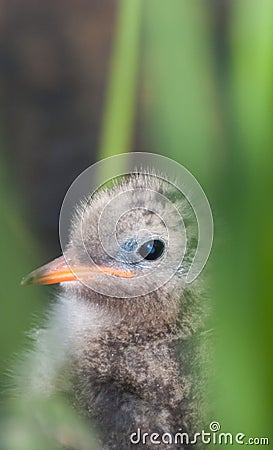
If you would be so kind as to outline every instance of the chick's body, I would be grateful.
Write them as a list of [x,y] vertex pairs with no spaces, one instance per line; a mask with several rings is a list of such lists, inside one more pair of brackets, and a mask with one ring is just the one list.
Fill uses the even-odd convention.
[[[66,386],[75,408],[97,426],[100,448],[123,450],[134,448],[182,449],[190,448],[190,444],[175,441],[175,434],[181,432],[195,433],[199,431],[198,426],[202,423],[204,383],[200,366],[204,353],[202,333],[207,312],[205,302],[200,293],[199,282],[186,286],[183,276],[191,264],[196,244],[197,227],[193,212],[182,194],[171,184],[154,175],[131,174],[112,186],[97,193],[78,212],[74,219],[68,251],[74,262],[87,264],[90,256],[95,264],[111,267],[138,275],[138,284],[132,285],[127,279],[100,274],[92,281],[94,289],[78,281],[61,284],[61,292],[50,314],[47,326],[35,353],[44,352],[47,368],[37,383],[37,389],[62,389]],[[139,258],[139,249],[153,240],[164,243],[164,251],[157,262],[145,257]],[[187,242],[183,242],[184,236],[173,210],[178,211],[182,216],[187,234]],[[185,256],[176,268],[176,253],[185,247]],[[173,275],[160,285],[160,280],[173,264]],[[97,225],[104,213],[105,220],[101,231]],[[170,218],[168,230],[162,217]],[[112,198],[119,198],[118,202],[111,207]],[[133,442],[139,435],[141,440],[137,445]],[[116,214],[118,218],[114,225],[111,219]],[[164,262],[165,252],[169,254],[169,259]],[[114,296],[105,293],[107,287]],[[48,349],[51,341],[52,352]]]

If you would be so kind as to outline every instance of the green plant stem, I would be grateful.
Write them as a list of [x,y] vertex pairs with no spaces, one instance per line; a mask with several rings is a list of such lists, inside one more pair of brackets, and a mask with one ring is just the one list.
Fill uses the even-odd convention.
[[116,34],[112,56],[110,71],[109,82],[107,91],[101,138],[99,157],[104,158],[120,153],[126,152],[130,150],[133,131],[136,92],[138,59],[140,34],[141,10],[142,0],[120,0],[116,28]]

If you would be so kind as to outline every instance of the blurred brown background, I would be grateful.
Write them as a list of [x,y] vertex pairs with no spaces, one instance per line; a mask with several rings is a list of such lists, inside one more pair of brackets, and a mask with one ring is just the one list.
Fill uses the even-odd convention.
[[5,156],[10,169],[10,174],[18,182],[18,192],[25,204],[27,210],[31,209],[31,229],[47,245],[44,251],[58,253],[58,216],[61,203],[65,193],[74,178],[85,168],[96,160],[105,88],[114,28],[116,2],[104,0],[54,1],[38,2],[34,0],[1,1],[0,68],[2,139],[4,143]]

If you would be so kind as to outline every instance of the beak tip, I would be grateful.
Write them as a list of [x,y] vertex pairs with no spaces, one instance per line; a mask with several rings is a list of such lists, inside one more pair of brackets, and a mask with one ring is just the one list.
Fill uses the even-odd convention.
[[20,284],[22,286],[24,286],[29,285],[33,283],[33,277],[28,275],[26,276],[25,276],[21,279]]

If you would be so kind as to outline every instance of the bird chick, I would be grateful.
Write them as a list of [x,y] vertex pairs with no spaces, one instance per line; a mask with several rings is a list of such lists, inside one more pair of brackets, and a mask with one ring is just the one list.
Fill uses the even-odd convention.
[[204,409],[204,373],[200,363],[206,359],[202,335],[207,315],[207,306],[198,280],[187,286],[185,276],[191,265],[196,250],[198,231],[195,215],[187,200],[175,185],[154,174],[134,173],[117,179],[112,185],[102,188],[79,206],[71,225],[69,243],[62,257],[33,272],[23,282],[44,284],[61,283],[56,302],[51,309],[44,329],[36,333],[37,345],[31,360],[36,360],[29,382],[34,391],[48,395],[57,390],[67,391],[70,399],[77,411],[95,425],[98,431],[100,448],[111,450],[127,450],[136,446],[133,439],[141,432],[141,438],[137,448],[180,449],[191,447],[167,437],[164,442],[151,443],[151,433],[174,435],[179,432],[195,433],[202,424]]

